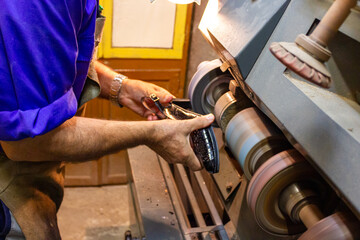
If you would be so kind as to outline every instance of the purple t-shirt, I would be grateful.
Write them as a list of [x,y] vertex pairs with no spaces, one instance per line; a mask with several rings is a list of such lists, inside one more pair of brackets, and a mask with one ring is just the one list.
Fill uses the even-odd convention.
[[62,124],[66,120],[74,116],[77,110],[78,102],[86,77],[94,46],[94,36],[97,0],[43,0],[39,1],[19,0],[1,1],[0,21],[0,140],[11,141],[39,135],[46,133]]

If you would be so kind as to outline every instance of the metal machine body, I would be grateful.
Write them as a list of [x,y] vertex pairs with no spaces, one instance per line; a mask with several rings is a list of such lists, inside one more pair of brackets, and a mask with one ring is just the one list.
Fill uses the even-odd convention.
[[[203,15],[208,18],[212,13],[212,20],[207,24],[208,19],[203,19],[199,26],[205,37],[218,53],[222,63],[221,70],[230,72],[241,90],[282,132],[286,138],[316,170],[351,212],[360,219],[360,194],[358,173],[360,169],[360,108],[359,104],[360,78],[360,37],[360,19],[359,4],[350,14],[328,46],[332,53],[332,58],[325,64],[333,79],[333,86],[329,89],[324,89],[308,82],[288,69],[268,51],[272,42],[291,42],[301,33],[310,34],[330,7],[333,1],[320,0],[316,1],[305,0],[301,1],[236,1],[219,1],[216,17],[210,4]],[[253,116],[251,121],[247,121],[248,117],[243,109],[242,116],[234,115],[225,121],[229,125],[222,127],[226,143],[241,166],[246,177],[250,180],[248,169],[244,168],[244,163],[254,151],[251,148],[262,139],[269,143],[269,139],[256,133]],[[223,195],[230,217],[234,221],[240,238],[262,238],[271,239],[300,237],[295,234],[285,235],[259,230],[248,224],[250,218],[243,218],[247,211],[246,201],[240,206],[241,197],[229,200],[226,195]],[[220,119],[224,103],[220,104],[220,112],[215,103],[215,118]],[[226,183],[213,176],[219,189],[226,189]],[[234,214],[233,204],[245,209]],[[233,89],[234,98],[244,103],[243,96],[237,96]],[[247,133],[241,133],[246,124],[250,124],[246,129],[254,129]],[[247,135],[257,140],[244,140]],[[191,98],[192,102],[200,102],[195,98]],[[247,184],[243,184],[239,187],[246,188]],[[223,96],[217,100],[222,101]]]
[[[248,75],[246,77],[233,74],[235,78],[248,96],[286,135],[290,141],[320,172],[336,189],[359,217],[360,209],[360,202],[358,198],[360,194],[360,178],[356,177],[360,169],[360,105],[354,101],[360,88],[360,57],[360,15],[359,11],[354,10],[341,28],[337,37],[330,48],[334,50],[332,59],[328,62],[328,67],[334,79],[334,85],[329,91],[307,83],[284,67],[277,59],[273,57],[268,49],[271,42],[278,41],[291,41],[300,33],[309,31],[316,20],[321,18],[333,1],[321,1],[305,0],[290,2]],[[227,45],[232,37],[225,33],[220,20],[217,26],[210,26],[208,30],[216,41],[215,47],[220,54],[224,62],[232,62],[228,55],[222,54],[221,46],[227,49]],[[219,20],[223,13],[241,11],[242,1],[226,1],[219,13]],[[238,61],[242,55],[242,51],[230,53]],[[239,69],[241,74],[241,65],[237,65]],[[245,22],[241,24],[247,25],[249,23]],[[248,22],[253,21],[249,17]],[[262,11],[267,11],[266,7]],[[263,13],[259,11],[259,16]]]
[[[145,236],[155,239],[359,239],[360,199],[360,176],[360,87],[360,0],[328,46],[333,56],[325,64],[332,76],[333,86],[329,89],[324,89],[306,81],[285,67],[269,50],[271,42],[292,42],[300,33],[309,34],[316,26],[334,1],[328,0],[219,0],[214,11],[214,1],[210,0],[199,27],[207,40],[218,53],[220,59],[200,64],[189,86],[189,96],[194,110],[202,114],[214,113],[217,122],[216,137],[219,145],[220,161],[219,173],[211,175],[204,171],[195,173],[189,172],[181,166],[170,166],[158,157],[151,162],[162,175],[156,178],[150,177],[152,184],[161,188],[158,197],[166,198],[165,208],[148,204],[148,197],[140,199],[139,217],[144,219]],[[135,195],[142,196],[146,182],[142,180],[148,171],[138,164],[133,169]],[[151,218],[159,218],[161,224],[156,226],[170,226],[169,232],[161,227],[162,238],[156,238],[154,230],[154,221],[149,225],[145,223]],[[160,218],[155,214],[159,207],[166,218]]]

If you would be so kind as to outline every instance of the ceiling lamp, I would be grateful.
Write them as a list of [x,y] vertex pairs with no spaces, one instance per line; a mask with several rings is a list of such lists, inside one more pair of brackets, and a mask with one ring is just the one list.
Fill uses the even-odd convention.
[[[202,0],[168,0],[168,1],[178,4],[189,4],[195,2],[199,5],[200,5],[201,1]],[[151,4],[152,3],[156,0],[150,0]]]

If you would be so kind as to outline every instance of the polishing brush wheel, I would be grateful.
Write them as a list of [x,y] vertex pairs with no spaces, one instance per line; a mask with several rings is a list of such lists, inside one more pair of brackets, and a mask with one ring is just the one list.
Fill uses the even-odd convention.
[[356,6],[357,0],[336,0],[331,6],[313,32],[308,36],[301,34],[296,38],[295,43],[287,43],[283,42],[279,43],[271,43],[270,50],[274,56],[280,60],[285,66],[307,80],[326,88],[329,88],[331,83],[331,78],[330,74],[323,63],[327,61],[331,56],[331,52],[326,48],[329,42],[335,35],[342,24],[350,13],[350,9]]
[[297,57],[285,49],[280,43],[275,42],[270,45],[270,50],[274,56],[288,68],[299,75],[305,79],[318,85],[325,88],[329,88],[331,84],[331,80],[329,76],[327,76],[319,71],[315,69],[308,64],[302,61]]

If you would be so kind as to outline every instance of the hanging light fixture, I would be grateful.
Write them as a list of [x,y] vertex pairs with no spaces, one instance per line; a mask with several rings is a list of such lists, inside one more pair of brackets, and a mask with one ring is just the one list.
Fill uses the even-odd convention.
[[[202,0],[168,0],[168,1],[178,4],[189,4],[195,2],[199,5],[200,5],[201,1]],[[156,0],[150,0],[151,4],[152,3]]]
[[171,2],[178,4],[189,4],[195,2],[199,5],[200,5],[201,1],[202,0],[168,0]]

